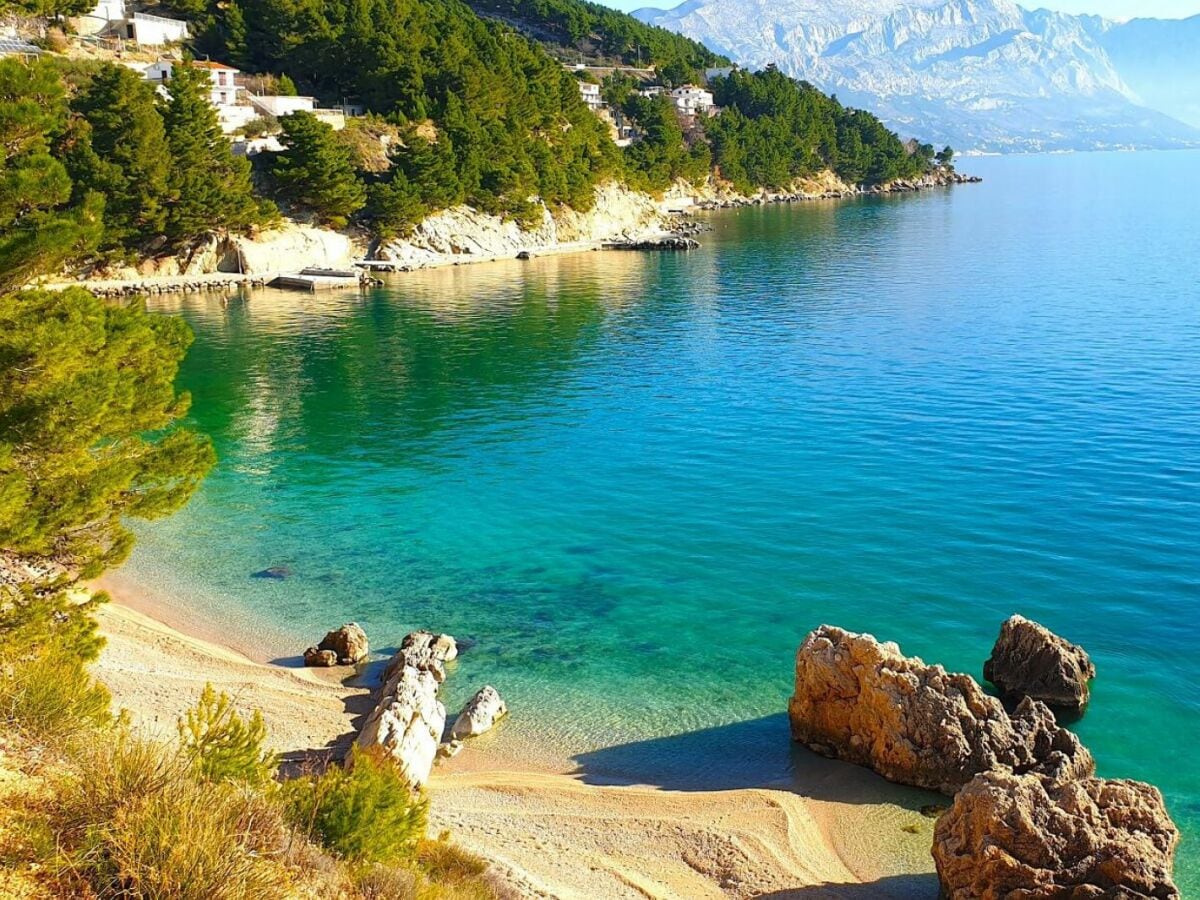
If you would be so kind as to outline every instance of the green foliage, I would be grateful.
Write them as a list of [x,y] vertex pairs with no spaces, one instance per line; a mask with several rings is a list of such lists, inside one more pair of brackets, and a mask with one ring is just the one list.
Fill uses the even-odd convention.
[[87,577],[125,558],[133,540],[121,517],[153,518],[172,512],[186,501],[215,460],[209,440],[173,425],[187,410],[188,396],[174,391],[174,376],[192,337],[183,320],[148,314],[141,305],[113,306],[78,288],[61,291],[32,291],[0,296],[0,549],[27,555],[54,556]]
[[153,89],[129,68],[110,64],[102,66],[70,103],[72,110],[79,118],[73,124],[63,156],[74,187],[75,196],[81,198],[94,191],[105,197],[103,248],[133,247],[161,234],[165,225],[169,193],[167,177],[173,163]]
[[89,675],[83,659],[71,646],[52,641],[30,652],[28,647],[7,640],[3,643],[10,661],[0,672],[0,722],[39,743],[59,745],[85,735],[88,729],[106,726],[112,721],[109,709],[111,699],[107,690]]
[[720,174],[744,192],[762,186],[782,189],[798,178],[829,168],[850,184],[877,184],[920,173],[924,164],[918,155],[909,156],[900,140],[868,112],[846,108],[808,84],[789,78],[773,67],[757,73],[738,72],[716,80],[713,86],[716,103],[724,111],[705,125]]
[[581,51],[597,53],[630,65],[657,66],[660,73],[669,71],[679,84],[697,81],[704,68],[728,64],[727,60],[697,42],[659,27],[645,24],[631,16],[603,5],[582,0],[467,0],[473,8],[484,14],[496,14],[528,24],[539,37],[550,34],[556,43]]
[[284,784],[284,794],[292,823],[347,860],[368,863],[397,863],[412,861],[426,828],[427,803],[424,798],[414,795],[389,758],[380,751],[363,751],[356,747],[352,752],[347,768],[331,767],[320,776],[300,778]]
[[0,0],[0,14],[13,13],[22,16],[45,18],[51,18],[59,16],[78,16],[87,13],[93,9],[95,5],[94,0]]
[[208,79],[202,72],[185,65],[175,65],[169,85],[169,98],[161,107],[172,163],[168,181],[171,197],[166,216],[165,232],[172,241],[186,240],[214,228],[244,230],[268,220],[275,214],[273,208],[255,197],[250,176],[250,164],[246,159],[234,156],[229,141],[221,131],[215,110],[207,100]]
[[205,685],[197,704],[180,719],[177,726],[183,751],[204,780],[212,782],[230,781],[262,786],[270,783],[278,764],[278,757],[264,749],[266,730],[260,711],[255,710],[247,721],[238,714],[229,696],[223,692],[217,693],[210,683]]
[[338,140],[332,127],[306,112],[296,112],[280,118],[281,142],[285,148],[274,160],[271,173],[281,196],[312,209],[321,221],[335,227],[341,227],[367,202],[366,188],[356,175],[350,147]]
[[624,148],[626,179],[632,187],[658,193],[679,178],[694,182],[701,181],[708,173],[711,162],[708,146],[700,140],[689,149],[684,140],[684,136],[673,100],[663,93],[653,97],[631,96],[626,100],[625,111],[637,123],[643,134],[642,139]]
[[[318,96],[335,100],[352,96],[398,124],[427,128],[431,119],[437,130],[436,165],[452,168],[453,178],[441,174],[428,186],[414,173],[425,166],[424,147],[408,145],[397,149],[397,165],[431,211],[444,205],[442,198],[471,203],[488,212],[515,216],[525,211],[530,197],[587,208],[598,180],[619,174],[619,155],[604,126],[582,103],[576,82],[540,49],[499,24],[482,20],[458,0],[434,3],[423,0],[243,0],[250,69],[290,73]],[[215,3],[210,9],[214,24],[202,40],[212,43],[214,56],[227,52],[218,35],[225,7]],[[416,159],[405,160],[409,148]]]
[[956,152],[948,145],[938,152],[935,157],[937,164],[945,166],[951,166]]
[[[55,270],[69,260],[89,254],[101,239],[103,198],[89,194],[72,203],[72,184],[65,168],[50,152],[67,130],[68,114],[64,84],[52,61],[40,59],[28,64],[15,59],[0,60],[0,293],[14,289],[42,273]],[[0,468],[5,463],[0,451]]]

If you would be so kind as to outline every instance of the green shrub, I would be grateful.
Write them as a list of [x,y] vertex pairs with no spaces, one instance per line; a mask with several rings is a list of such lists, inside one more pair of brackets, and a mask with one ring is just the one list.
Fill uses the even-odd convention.
[[233,781],[260,786],[270,783],[278,764],[278,757],[264,749],[267,732],[260,712],[255,710],[247,721],[239,716],[228,694],[215,692],[211,684],[206,684],[197,705],[177,722],[182,750],[191,761],[200,777],[210,782]]
[[41,648],[33,655],[16,661],[0,670],[0,719],[37,742],[61,744],[113,721],[109,709],[111,698],[109,692],[89,675],[81,657],[55,642]]
[[367,863],[396,863],[413,861],[419,841],[424,837],[428,804],[422,796],[414,795],[389,758],[379,751],[364,751],[354,748],[347,769],[332,766],[320,776],[295,779],[284,784],[285,800],[292,822],[311,837],[348,860]]

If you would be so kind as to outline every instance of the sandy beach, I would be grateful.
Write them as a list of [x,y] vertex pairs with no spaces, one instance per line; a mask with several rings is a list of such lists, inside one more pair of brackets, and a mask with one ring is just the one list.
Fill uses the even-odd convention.
[[[546,767],[537,756],[483,742],[436,769],[430,785],[432,833],[448,829],[457,841],[490,860],[508,883],[522,896],[575,898],[698,897],[894,898],[937,896],[928,850],[932,821],[914,810],[912,796],[861,769],[817,759],[798,776],[801,786],[666,789],[662,785],[610,783],[564,766]],[[242,710],[261,709],[275,749],[289,757],[344,751],[371,702],[369,688],[342,685],[335,671],[320,671],[258,662],[228,645],[214,626],[182,629],[183,620],[140,594],[133,609],[117,594],[98,614],[107,645],[94,670],[138,727],[170,735],[180,712],[192,704],[206,682],[228,692]],[[110,578],[103,585],[112,593],[117,584]]]

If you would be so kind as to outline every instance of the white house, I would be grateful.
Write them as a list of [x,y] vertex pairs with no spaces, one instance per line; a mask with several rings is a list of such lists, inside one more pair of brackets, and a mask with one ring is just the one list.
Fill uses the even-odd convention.
[[714,105],[714,98],[712,92],[703,89],[692,85],[684,85],[671,91],[671,96],[679,113],[685,116],[705,116]]
[[729,66],[725,67],[714,67],[705,69],[705,80],[707,84],[715,79],[728,77],[732,72],[736,70],[736,66]]
[[302,96],[264,95],[249,94],[248,97],[251,104],[263,114],[278,118],[296,112],[313,112],[316,105],[314,98]]
[[[191,61],[190,66],[205,72],[209,80],[209,101],[215,107],[242,105],[241,95],[243,88],[237,84],[236,78],[240,73],[237,68],[205,59],[204,61]],[[165,84],[172,78],[173,67],[179,63],[166,59],[161,59],[143,69],[145,80]]]
[[603,104],[600,91],[600,85],[592,83],[580,81],[578,84],[581,96],[586,105],[593,111],[598,110]]
[[91,12],[74,20],[75,27],[80,34],[89,35],[109,34],[125,40],[133,41],[146,46],[157,46],[185,41],[189,36],[187,22],[149,14],[136,12],[131,15],[126,10],[124,0],[99,0]]
[[[227,134],[233,133],[261,114],[246,100],[245,91],[236,81],[240,70],[224,64],[206,60],[190,62],[190,66],[205,72],[209,80],[208,101],[216,110],[223,132]],[[160,85],[167,85],[172,77],[173,67],[180,64],[163,58],[143,69],[145,79]]]

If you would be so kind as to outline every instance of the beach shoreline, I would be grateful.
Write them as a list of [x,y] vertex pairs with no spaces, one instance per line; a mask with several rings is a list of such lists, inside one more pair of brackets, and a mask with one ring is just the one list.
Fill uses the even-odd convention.
[[[865,882],[877,897],[929,897],[936,890],[928,848],[932,821],[915,812],[910,795],[869,772],[814,757],[810,789],[787,786],[676,786],[596,777],[528,747],[483,740],[437,767],[429,784],[431,834],[449,829],[455,840],[489,860],[518,895],[554,897],[748,897],[784,891],[799,897],[854,896]],[[209,682],[230,695],[241,711],[261,710],[274,748],[287,759],[337,758],[347,750],[372,703],[372,688],[345,678],[345,670],[313,670],[252,659],[217,623],[111,574],[96,583],[113,598],[97,612],[106,645],[93,671],[113,694],[114,708],[127,710],[133,725],[159,736],[173,736],[177,719]]]

